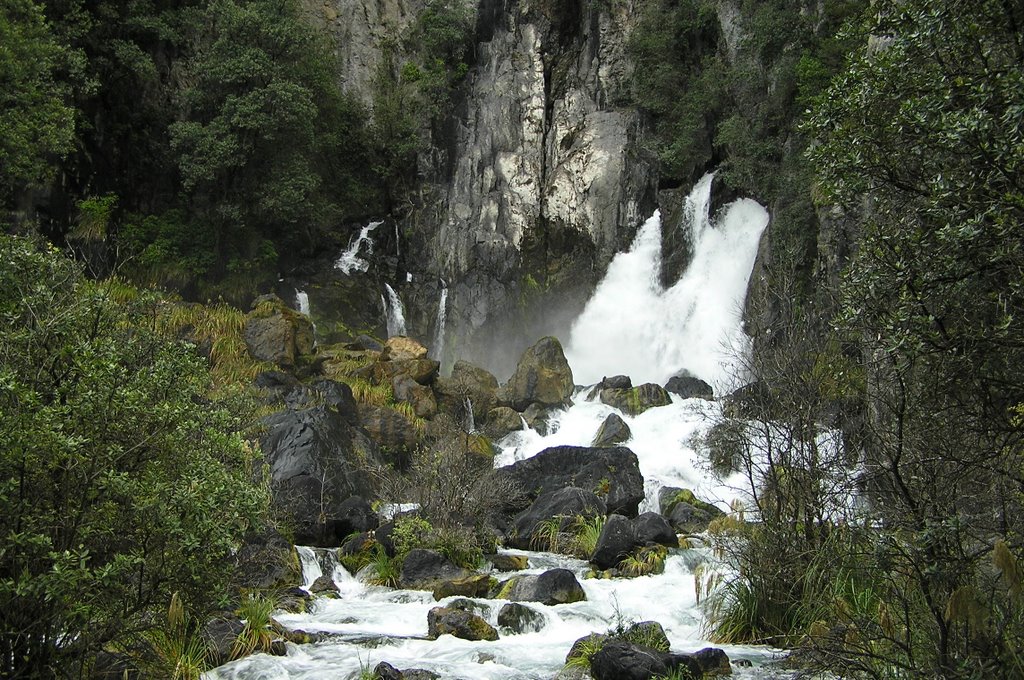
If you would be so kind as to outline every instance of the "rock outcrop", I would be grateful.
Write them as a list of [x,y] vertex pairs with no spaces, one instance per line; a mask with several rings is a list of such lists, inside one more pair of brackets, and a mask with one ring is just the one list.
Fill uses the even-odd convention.
[[542,543],[538,543],[537,529],[543,523],[560,517],[562,529],[566,529],[575,517],[603,517],[607,511],[605,503],[594,493],[577,487],[566,487],[543,493],[525,510],[516,517],[506,535],[506,544],[511,547],[523,549],[548,549]]
[[557,406],[566,404],[574,391],[572,372],[566,359],[560,342],[554,337],[545,337],[526,350],[521,357],[512,376],[503,388],[503,396],[515,410],[522,412],[532,405],[549,406]]

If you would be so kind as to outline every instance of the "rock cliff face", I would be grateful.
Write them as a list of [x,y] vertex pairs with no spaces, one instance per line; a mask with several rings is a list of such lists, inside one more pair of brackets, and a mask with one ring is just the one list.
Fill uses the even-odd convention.
[[[630,65],[625,53],[639,0],[611,3],[588,0],[483,0],[476,8],[475,52],[454,117],[432,141],[438,151],[430,169],[420,170],[425,182],[416,207],[404,218],[403,233],[414,234],[423,251],[406,268],[419,270],[421,280],[443,278],[450,286],[447,346],[450,354],[485,365],[503,377],[513,366],[496,363],[496,356],[514,357],[539,335],[563,334],[611,258],[655,207],[655,166],[640,149],[641,119],[627,104]],[[326,26],[338,44],[342,86],[369,104],[372,100],[373,76],[382,58],[381,44],[407,27],[424,4],[416,0],[331,0],[307,4],[307,11]],[[409,316],[431,318],[435,309],[412,310]],[[434,328],[419,328],[421,337],[434,336]]]

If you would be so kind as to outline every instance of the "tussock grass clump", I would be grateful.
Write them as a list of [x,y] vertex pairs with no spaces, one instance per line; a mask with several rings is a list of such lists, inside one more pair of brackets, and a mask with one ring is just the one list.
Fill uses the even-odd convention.
[[266,652],[270,651],[273,635],[272,625],[273,625],[272,613],[276,606],[276,601],[273,597],[262,594],[255,594],[249,593],[242,602],[237,613],[245,623],[242,631],[235,641],[232,651],[232,657],[236,659],[243,657],[258,651]]

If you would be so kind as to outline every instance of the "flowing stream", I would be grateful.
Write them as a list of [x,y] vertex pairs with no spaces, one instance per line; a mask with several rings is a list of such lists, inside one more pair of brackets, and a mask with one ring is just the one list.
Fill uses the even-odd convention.
[[[504,551],[528,557],[530,574],[561,566],[575,572],[586,593],[587,601],[554,606],[526,603],[544,615],[545,625],[539,632],[512,634],[502,630],[498,641],[465,641],[449,635],[427,640],[427,612],[455,598],[435,602],[431,592],[396,590],[364,584],[310,548],[299,549],[307,588],[321,573],[331,573],[340,590],[340,598],[316,600],[307,614],[277,614],[277,621],[292,629],[330,634],[322,643],[290,647],[287,657],[256,655],[209,672],[209,680],[290,680],[322,678],[353,678],[384,660],[400,669],[423,668],[437,673],[443,678],[529,680],[551,679],[559,672],[574,641],[592,632],[605,632],[619,624],[649,620],[661,623],[677,653],[706,648],[705,616],[698,599],[700,572],[695,566],[715,559],[705,547],[671,550],[662,574],[629,579],[584,579],[589,564],[581,560],[540,552]],[[677,283],[665,290],[658,282],[661,253],[661,219],[657,213],[641,227],[629,251],[616,256],[590,302],[575,324],[566,352],[578,382],[598,382],[604,375],[629,374],[635,383],[664,380],[684,368],[715,386],[716,394],[742,377],[735,366],[750,342],[742,330],[741,312],[758,241],[768,219],[766,211],[752,200],[730,204],[716,225],[707,216],[711,179],[708,175],[691,192],[688,222],[694,252],[693,262]],[[633,434],[624,444],[636,453],[645,482],[646,499],[640,510],[657,510],[657,491],[663,486],[685,487],[725,510],[742,494],[742,478],[715,479],[701,450],[700,437],[721,413],[719,402],[673,397],[672,403],[631,417],[597,401],[588,401],[586,388],[576,393],[571,406],[550,416],[546,436],[527,428],[503,439],[495,463],[499,467],[535,455],[551,445],[589,445],[606,416],[618,412]],[[779,677],[780,672],[764,667],[778,652],[762,647],[723,646],[731,659],[751,661],[750,667],[734,667],[735,678]],[[497,628],[497,612],[506,601],[479,599],[486,619]]]

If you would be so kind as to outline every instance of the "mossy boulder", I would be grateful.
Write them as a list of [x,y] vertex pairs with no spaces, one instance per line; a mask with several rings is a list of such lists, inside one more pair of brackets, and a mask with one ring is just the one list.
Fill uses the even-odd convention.
[[520,634],[540,631],[547,621],[542,613],[518,602],[511,602],[504,605],[498,613],[497,620],[499,627],[504,631]]
[[434,586],[433,595],[435,600],[440,600],[451,596],[474,597],[485,597],[490,589],[490,576],[486,574],[473,574],[469,576],[443,581]]
[[500,406],[490,410],[487,414],[485,432],[488,436],[494,439],[500,439],[512,432],[521,430],[524,428],[522,416],[512,408],[505,406]]
[[573,573],[567,569],[555,568],[539,574],[514,576],[503,584],[499,591],[498,598],[518,602],[528,601],[541,603],[550,606],[558,604],[566,604],[586,600],[586,594]]
[[545,337],[524,352],[520,359],[514,372],[503,390],[503,394],[513,409],[522,412],[532,404],[539,404],[543,406],[557,406],[567,404],[575,388],[572,372],[566,359],[560,342],[554,337]]
[[601,390],[600,395],[601,402],[611,406],[631,416],[636,416],[651,408],[667,405],[671,403],[671,395],[662,387],[653,383],[645,383],[645,384],[627,389],[619,388],[610,388]]
[[528,557],[521,555],[497,554],[485,555],[485,557],[491,564],[494,570],[507,572],[525,570],[528,566]]
[[275,363],[283,368],[293,368],[300,356],[313,354],[315,344],[313,326],[308,317],[291,309],[275,294],[261,296],[255,300],[251,313],[247,315],[243,325],[243,336],[249,353],[255,360]]
[[468,612],[446,607],[434,607],[428,613],[428,636],[435,639],[442,635],[449,634],[461,639],[476,641],[481,640],[494,641],[498,639],[498,631],[479,616]]
[[390,337],[385,343],[384,350],[381,355],[381,361],[400,361],[424,359],[428,353],[427,348],[417,341],[411,338],[403,336]]
[[666,517],[674,530],[683,533],[699,533],[706,530],[710,522],[726,514],[713,505],[697,498],[691,490],[672,487],[665,487],[659,491],[659,505],[661,509],[661,514]]

